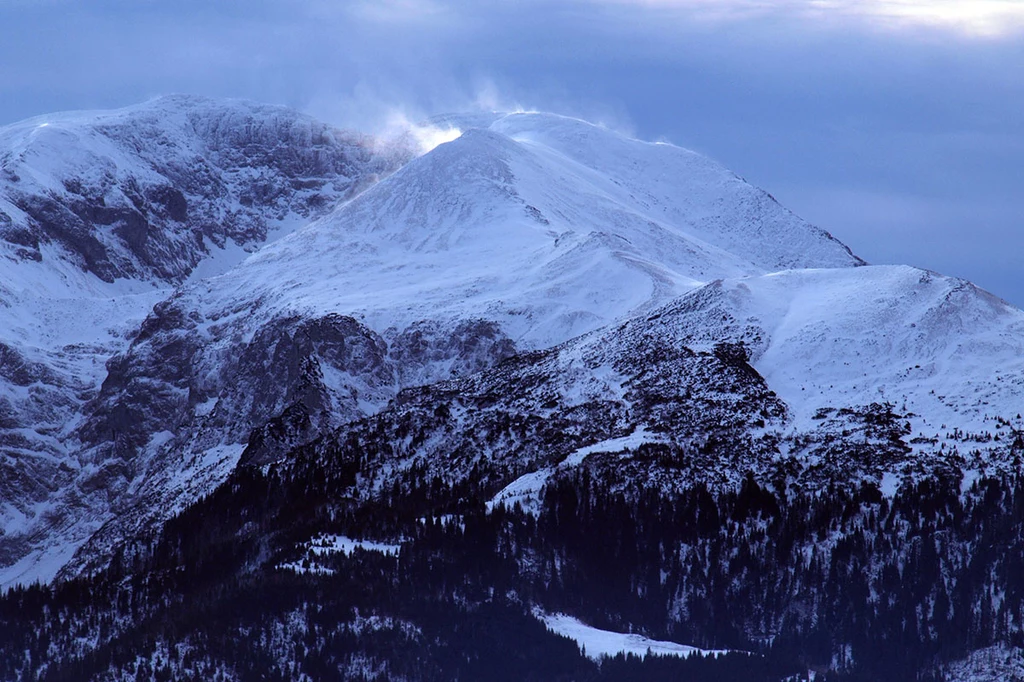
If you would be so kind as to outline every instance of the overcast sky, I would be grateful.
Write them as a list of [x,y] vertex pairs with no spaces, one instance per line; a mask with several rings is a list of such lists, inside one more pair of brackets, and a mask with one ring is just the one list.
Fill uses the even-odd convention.
[[773,194],[787,207],[830,231],[871,263],[910,263],[968,279],[1024,307],[1024,97],[1024,0],[607,0],[444,2],[439,0],[291,1],[0,0],[0,124],[56,110],[118,107],[173,92],[247,98],[293,106],[336,123],[373,130],[398,111],[410,118],[476,106],[537,108],[581,116],[650,140],[662,139],[706,153]]

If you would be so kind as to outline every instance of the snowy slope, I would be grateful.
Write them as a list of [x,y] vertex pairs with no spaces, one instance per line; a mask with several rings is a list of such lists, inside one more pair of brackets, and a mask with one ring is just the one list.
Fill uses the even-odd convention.
[[[607,197],[624,209],[650,219],[664,229],[683,235],[692,242],[710,245],[768,271],[804,267],[839,267],[863,262],[825,231],[805,223],[779,205],[768,193],[747,184],[743,179],[700,154],[665,143],[647,144],[640,154],[634,141],[596,126],[581,126],[573,119],[547,115],[542,126],[536,124],[536,113],[503,117],[490,127],[525,145],[568,174],[575,174],[589,181],[594,191],[584,197],[601,199]],[[557,197],[557,191],[549,185],[539,189]]]
[[280,315],[281,309],[316,314],[332,311],[361,314],[372,328],[403,327],[422,317],[479,315],[500,321],[514,339],[531,347],[544,347],[595,328],[626,313],[652,306],[715,278],[771,272],[787,267],[839,267],[861,264],[842,244],[778,206],[768,195],[700,156],[675,147],[637,142],[581,121],[543,114],[514,114],[500,118],[487,129],[473,129],[415,161],[343,209],[257,255],[220,280],[208,282],[202,297],[216,299],[206,309],[236,309],[239,300],[261,300],[263,316]]
[[[343,132],[289,109],[235,100],[217,100],[177,95],[118,110],[61,113],[38,117],[0,128],[0,252],[9,259],[40,263],[63,260],[108,282],[125,278],[180,283],[202,259],[233,245],[250,251],[272,235],[287,231],[319,215],[409,158],[411,152],[400,144],[384,149],[372,137]],[[240,260],[238,252],[229,253],[225,266]]]
[[[768,275],[716,282],[671,304],[665,311],[683,331],[681,340],[699,349],[722,340],[745,341],[753,365],[790,409],[794,432],[814,432],[836,411],[879,403],[892,403],[896,412],[907,415],[911,430],[908,440],[916,449],[933,449],[939,444],[986,451],[1006,444],[993,438],[1002,427],[996,417],[1021,428],[1018,416],[1024,408],[1024,312],[965,281],[906,266],[873,266],[864,268],[786,271]],[[956,430],[964,433],[956,437],[946,436]]]
[[517,504],[525,511],[535,514],[539,512],[541,496],[544,487],[552,477],[580,465],[590,454],[602,452],[617,452],[635,449],[646,443],[660,442],[663,438],[646,432],[644,428],[640,427],[628,436],[603,441],[577,449],[568,455],[555,466],[542,468],[519,477],[505,487],[486,504],[487,511],[491,511],[498,506],[512,507]]
[[446,481],[450,486],[479,486],[490,510],[518,505],[530,513],[540,510],[548,483],[583,469],[629,492],[650,487],[671,491],[701,482],[714,489],[738,488],[748,472],[803,489],[871,480],[889,495],[907,478],[942,470],[969,485],[980,470],[1007,471],[1024,452],[1024,313],[961,281],[910,267],[870,266],[850,269],[792,271],[713,283],[645,315],[587,334],[543,352],[522,354],[482,373],[407,391],[374,417],[338,429],[301,455],[304,461],[361,460],[356,496],[367,499],[415,474]]

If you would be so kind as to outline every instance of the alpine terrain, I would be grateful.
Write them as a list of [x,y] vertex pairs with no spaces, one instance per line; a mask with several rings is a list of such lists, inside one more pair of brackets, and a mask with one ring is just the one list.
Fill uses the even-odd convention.
[[790,213],[766,193],[701,155],[670,145],[645,143],[576,119],[541,113],[445,115],[392,140],[342,131],[290,110],[243,102],[172,96],[116,111],[47,115],[0,129],[0,584],[0,680],[1024,680],[1024,312],[962,280],[907,266],[869,266],[827,232]]

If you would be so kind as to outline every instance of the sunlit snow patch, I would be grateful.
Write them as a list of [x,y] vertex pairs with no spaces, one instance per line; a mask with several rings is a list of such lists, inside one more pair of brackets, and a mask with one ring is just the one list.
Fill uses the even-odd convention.
[[550,631],[569,638],[576,642],[588,658],[599,662],[600,658],[631,654],[641,657],[649,655],[672,656],[686,658],[693,654],[720,656],[732,652],[727,650],[705,650],[672,642],[655,640],[636,634],[624,634],[598,629],[587,625],[575,618],[564,614],[550,614],[537,610],[533,614],[543,622]]

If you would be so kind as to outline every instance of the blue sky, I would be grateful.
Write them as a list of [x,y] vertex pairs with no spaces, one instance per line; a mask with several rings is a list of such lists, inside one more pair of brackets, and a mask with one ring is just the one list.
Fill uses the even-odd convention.
[[374,129],[398,111],[410,118],[476,106],[540,108],[585,117],[647,139],[663,139],[704,152],[773,194],[785,205],[835,234],[871,263],[904,262],[967,278],[1024,307],[1024,278],[1019,264],[1024,245],[1024,1],[996,0],[586,0],[494,2],[266,0],[162,3],[149,0],[0,0],[0,124],[55,110],[118,107],[170,92],[240,97],[290,105],[342,125]]

